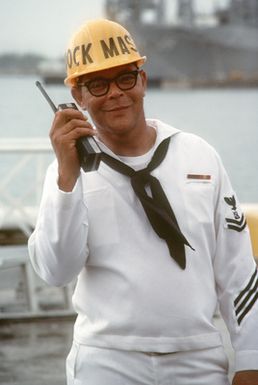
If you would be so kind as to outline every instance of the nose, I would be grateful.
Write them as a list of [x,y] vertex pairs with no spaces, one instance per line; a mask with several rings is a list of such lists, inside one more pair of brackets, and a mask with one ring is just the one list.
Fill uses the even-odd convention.
[[115,81],[113,81],[109,83],[109,87],[108,96],[112,97],[116,97],[121,95],[124,92],[116,85]]

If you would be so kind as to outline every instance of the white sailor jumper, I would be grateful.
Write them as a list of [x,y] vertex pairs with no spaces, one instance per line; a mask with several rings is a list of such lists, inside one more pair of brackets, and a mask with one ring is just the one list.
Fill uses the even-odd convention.
[[98,171],[87,173],[82,172],[73,191],[69,193],[61,192],[57,186],[57,163],[51,164],[48,170],[36,228],[29,241],[29,250],[33,266],[39,275],[51,285],[64,285],[78,277],[73,299],[74,308],[78,314],[74,329],[74,339],[79,343],[92,346],[151,352],[173,352],[213,347],[221,345],[221,335],[212,322],[218,300],[222,315],[226,322],[236,354],[236,370],[258,369],[258,309],[257,270],[252,254],[249,233],[237,199],[220,159],[214,149],[198,136],[179,131],[157,120],[147,120],[149,124],[157,129],[156,147],[165,137],[172,136],[166,157],[159,167],[152,172],[160,181],[173,209],[182,232],[195,250],[186,247],[186,269],[182,270],[171,257],[166,244],[153,230],[138,199],[133,192],[129,178],[111,169],[102,162]]

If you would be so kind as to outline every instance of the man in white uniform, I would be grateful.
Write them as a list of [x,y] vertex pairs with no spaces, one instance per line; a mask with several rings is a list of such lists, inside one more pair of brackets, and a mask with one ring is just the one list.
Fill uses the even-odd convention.
[[[67,76],[65,83],[70,86],[73,97],[92,119],[94,127],[80,111],[69,108],[56,113],[50,134],[57,160],[48,168],[37,225],[29,241],[29,250],[33,266],[39,275],[51,285],[62,286],[78,278],[72,302],[78,315],[74,329],[74,342],[67,360],[67,383],[81,385],[229,385],[226,360],[220,334],[212,322],[218,301],[236,353],[234,385],[258,385],[258,280],[257,269],[252,254],[248,229],[237,199],[219,157],[212,147],[195,135],[184,133],[157,120],[145,119],[143,104],[147,81],[146,73],[141,68],[146,59],[140,55],[129,33],[119,24],[105,20],[96,20],[85,23],[72,39],[67,54]],[[103,154],[99,167],[88,173],[87,165],[81,170],[76,144],[79,138],[94,136]]]

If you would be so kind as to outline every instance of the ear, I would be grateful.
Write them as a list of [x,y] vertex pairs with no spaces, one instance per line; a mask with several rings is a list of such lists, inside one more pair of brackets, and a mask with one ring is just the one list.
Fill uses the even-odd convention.
[[140,73],[141,79],[142,79],[142,83],[144,90],[144,95],[145,97],[145,92],[147,88],[147,75],[145,71],[143,69]]
[[75,100],[82,109],[86,109],[84,104],[83,102],[83,98],[81,88],[76,87],[72,87],[71,92],[72,95]]

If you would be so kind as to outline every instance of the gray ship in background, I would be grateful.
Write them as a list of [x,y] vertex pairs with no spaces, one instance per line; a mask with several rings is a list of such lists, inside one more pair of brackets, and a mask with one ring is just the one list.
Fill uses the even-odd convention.
[[119,22],[127,27],[137,42],[140,53],[147,56],[147,61],[145,67],[148,73],[150,85],[155,86],[217,87],[230,86],[235,87],[258,86],[258,0],[229,0],[227,6],[223,8],[216,7],[216,2],[214,2],[214,13],[208,18],[197,13],[194,0],[175,0],[176,12],[175,22],[167,22],[168,7],[174,1],[170,0],[106,0],[106,17]]

